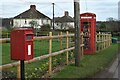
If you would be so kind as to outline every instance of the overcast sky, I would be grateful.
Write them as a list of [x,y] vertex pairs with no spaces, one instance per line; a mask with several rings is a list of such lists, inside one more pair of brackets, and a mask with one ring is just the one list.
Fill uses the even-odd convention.
[[[70,16],[74,17],[74,3],[73,5],[74,0],[53,0],[55,1],[51,0],[2,0],[0,4],[0,17],[8,18],[13,17],[29,9],[31,4],[37,5],[36,6],[37,10],[43,13],[49,17],[52,18],[52,4],[50,3],[54,2],[55,4],[55,15],[56,17],[60,17],[64,15],[64,11],[69,11]],[[105,21],[107,18],[112,17],[118,19],[118,3],[120,0],[80,0],[80,13],[89,12],[95,13],[97,16],[97,21]]]

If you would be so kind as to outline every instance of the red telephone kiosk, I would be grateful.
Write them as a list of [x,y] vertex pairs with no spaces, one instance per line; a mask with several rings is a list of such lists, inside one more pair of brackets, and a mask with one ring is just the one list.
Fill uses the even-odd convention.
[[84,37],[83,35],[84,41],[84,54],[94,54],[96,51],[96,38],[95,40],[96,36],[95,38],[96,30],[96,15],[93,13],[82,13],[84,14],[80,14],[80,20],[81,24],[80,29],[82,33],[83,31]]

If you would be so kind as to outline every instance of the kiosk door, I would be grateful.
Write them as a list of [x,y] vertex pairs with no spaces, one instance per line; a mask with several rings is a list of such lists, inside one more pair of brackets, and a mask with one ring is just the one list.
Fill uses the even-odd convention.
[[90,50],[90,22],[83,22],[83,31],[84,37],[83,35],[84,41],[84,50]]

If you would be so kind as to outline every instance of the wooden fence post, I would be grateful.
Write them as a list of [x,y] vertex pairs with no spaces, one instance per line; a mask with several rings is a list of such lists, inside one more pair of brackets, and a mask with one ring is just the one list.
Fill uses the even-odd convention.
[[9,38],[8,33],[7,34],[7,38]]
[[112,38],[111,39],[112,35],[110,33],[110,46],[112,42],[111,40]]
[[[81,49],[81,59],[83,59],[84,55],[84,48],[83,50],[84,46],[82,46]],[[81,38],[81,44],[83,44],[83,33],[82,31]]]
[[107,47],[108,40],[107,37],[107,32],[106,34],[106,49]]
[[[49,57],[49,75],[53,74],[52,73],[52,57]],[[49,42],[49,54],[53,53],[52,52],[52,39],[50,39]],[[52,32],[49,32],[49,36],[52,37]]]
[[109,35],[108,33],[108,48],[109,46],[109,41],[110,43]]
[[106,33],[104,33],[104,50],[106,47]]
[[100,43],[101,39],[101,33],[99,31],[98,37],[99,43],[98,47],[98,51],[102,50],[101,49],[101,41]]
[[104,47],[103,47],[105,50],[105,33],[103,33],[103,41],[104,39],[103,43]]
[[102,41],[101,39],[102,43],[102,51],[104,46],[103,40],[104,42],[103,38],[104,39],[103,37],[103,33],[101,33],[101,37]]
[[106,44],[106,48],[108,48],[108,34],[106,34],[106,40],[107,40]]
[[61,35],[60,40],[60,48],[62,51],[62,32],[60,32],[60,37]]
[[17,67],[17,76],[18,80],[20,80],[20,60],[19,63]]
[[109,46],[108,45],[109,43],[108,32],[106,37],[107,39],[107,49]]
[[98,48],[97,47],[99,43],[97,43],[98,39],[98,34],[96,32],[96,51],[98,51]]
[[110,33],[109,35],[109,47],[111,43],[110,40]]
[[[66,49],[68,49],[69,45],[68,46],[69,42],[68,31],[66,33]],[[68,50],[66,53],[66,63],[68,66]]]

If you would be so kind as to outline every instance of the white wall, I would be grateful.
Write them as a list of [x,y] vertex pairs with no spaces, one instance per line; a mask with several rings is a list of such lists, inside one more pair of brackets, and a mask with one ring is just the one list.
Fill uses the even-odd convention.
[[74,28],[74,22],[71,22],[61,23],[57,22],[59,23],[56,23],[56,29],[65,29]]
[[[51,21],[49,19],[13,19],[13,27],[17,27],[30,26],[29,22],[31,22],[33,20],[33,21],[37,21],[37,22],[40,26],[44,24],[50,24],[51,26]],[[25,23],[26,20],[26,25]]]

